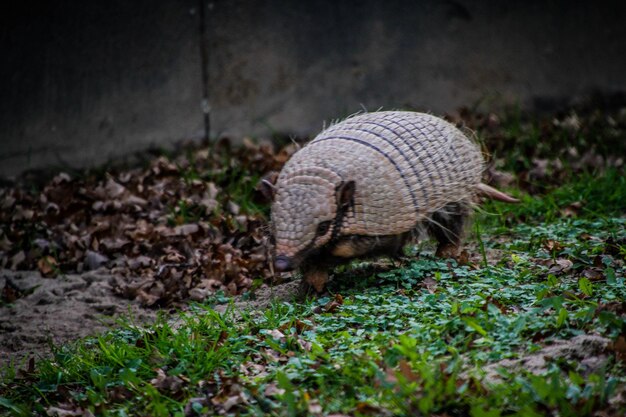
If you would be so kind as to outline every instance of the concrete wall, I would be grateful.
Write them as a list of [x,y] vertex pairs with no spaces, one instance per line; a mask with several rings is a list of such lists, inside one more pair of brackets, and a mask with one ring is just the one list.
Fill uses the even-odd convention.
[[[273,132],[307,134],[318,132],[324,120],[345,116],[363,108],[412,108],[439,113],[478,103],[489,109],[516,102],[527,108],[545,107],[595,91],[607,93],[626,92],[626,2],[534,1],[520,2],[453,0],[390,1],[313,1],[175,0],[129,1],[116,0],[104,2],[57,2],[31,11],[27,6],[7,17],[0,29],[0,47],[8,64],[0,66],[0,175],[14,174],[24,169],[62,163],[85,166],[153,145],[167,145],[184,138],[201,138],[204,131],[202,107],[203,87],[201,48],[208,54],[207,82],[211,111],[211,135],[264,135]],[[200,30],[200,6],[206,7],[204,42]]]
[[184,138],[197,137],[202,132],[200,59],[197,5],[196,1],[109,0],[105,1],[55,1],[24,4],[10,15],[3,15],[0,27],[0,49],[3,61],[0,72],[0,175],[8,175],[25,169],[46,166],[89,165],[152,146],[165,145]]

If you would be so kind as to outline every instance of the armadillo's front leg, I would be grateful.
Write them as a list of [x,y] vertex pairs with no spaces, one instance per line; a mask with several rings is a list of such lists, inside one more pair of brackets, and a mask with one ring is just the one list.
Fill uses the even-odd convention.
[[303,277],[301,283],[301,292],[305,294],[313,293],[313,289],[318,295],[324,292],[326,285],[329,279],[329,267],[323,263],[321,264],[314,262],[301,266],[301,270]]
[[303,284],[309,287],[314,289],[320,295],[325,289],[326,284],[329,279],[329,274],[327,269],[323,269],[311,268],[303,272]]

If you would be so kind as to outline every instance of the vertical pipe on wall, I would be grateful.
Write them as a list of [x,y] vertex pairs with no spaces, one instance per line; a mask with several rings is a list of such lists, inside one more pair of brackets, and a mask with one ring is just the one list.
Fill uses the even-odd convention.
[[198,0],[199,10],[199,30],[200,40],[199,44],[200,48],[202,85],[202,99],[201,108],[203,113],[204,127],[204,134],[203,140],[207,142],[210,140],[210,112],[211,112],[209,92],[209,58],[207,30],[208,26],[207,21],[208,10],[212,7],[212,2],[210,5],[207,0]]

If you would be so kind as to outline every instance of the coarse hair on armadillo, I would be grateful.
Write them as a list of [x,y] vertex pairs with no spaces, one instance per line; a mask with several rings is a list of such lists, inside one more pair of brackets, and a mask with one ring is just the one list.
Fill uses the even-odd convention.
[[[480,184],[484,162],[479,146],[453,125],[435,116],[423,113],[400,111],[383,111],[356,115],[328,127],[298,152],[286,163],[276,182],[276,196],[272,209],[272,215],[278,252],[292,256],[313,246],[320,246],[340,236],[383,236],[403,234],[412,230],[422,222],[433,221],[432,214],[451,204],[470,205],[476,194],[475,186]],[[355,183],[350,209],[345,212],[330,236],[317,239],[315,227],[321,222],[337,219],[339,209],[336,202],[338,186],[349,182]]]

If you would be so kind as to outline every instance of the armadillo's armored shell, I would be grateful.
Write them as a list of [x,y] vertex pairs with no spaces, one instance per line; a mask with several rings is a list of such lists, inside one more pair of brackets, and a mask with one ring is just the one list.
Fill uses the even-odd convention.
[[[344,181],[355,181],[354,210],[350,210],[342,224],[340,235],[393,235],[409,231],[430,214],[451,202],[468,201],[480,181],[483,168],[483,159],[479,148],[460,131],[448,122],[431,115],[413,112],[389,111],[364,114],[347,119],[325,130],[289,160],[281,172],[277,182],[279,191],[304,177],[316,177],[323,181],[337,185]],[[289,221],[297,222],[301,219],[280,219],[273,219],[279,223]]]

